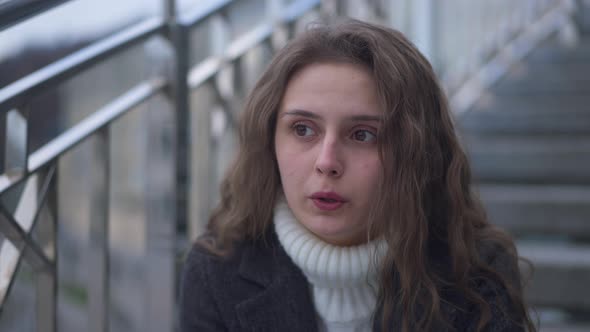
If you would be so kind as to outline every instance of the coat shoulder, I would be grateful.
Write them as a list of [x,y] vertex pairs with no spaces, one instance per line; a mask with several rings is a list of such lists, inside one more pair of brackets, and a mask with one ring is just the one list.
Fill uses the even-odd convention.
[[235,244],[232,250],[225,255],[217,255],[204,247],[198,242],[191,247],[186,257],[181,275],[180,300],[180,322],[182,332],[203,331],[243,331],[244,319],[240,315],[240,307],[259,294],[270,281],[272,274],[271,269],[273,261],[272,249],[252,241],[246,241]]
[[230,273],[238,269],[241,258],[241,253],[243,253],[243,244],[230,252],[226,255],[220,255],[212,252],[197,242],[192,245],[185,259],[183,272],[199,275],[203,277],[207,277],[212,275],[217,277],[225,273]]
[[180,294],[180,310],[179,315],[181,331],[188,332],[209,330],[222,331],[227,331],[227,327],[223,321],[222,310],[216,298],[214,289],[211,278],[212,272],[219,265],[217,257],[198,245],[193,245],[190,250],[185,260],[181,275]]
[[500,275],[512,287],[517,291],[521,291],[521,277],[518,265],[518,258],[516,248],[512,245],[508,247],[499,243],[491,241],[481,241],[478,248],[480,257],[488,266],[488,268]]
[[316,331],[317,327],[315,314],[307,281],[301,272],[290,260],[274,236],[256,241],[246,241],[235,245],[233,250],[227,255],[219,256],[198,245],[192,247],[186,258],[181,286],[181,332],[206,331]]
[[[483,331],[490,332],[524,332],[524,328],[521,323],[523,318],[516,317],[516,308],[510,295],[509,287],[517,293],[521,292],[520,279],[520,274],[518,266],[518,259],[514,247],[506,247],[498,243],[490,242],[483,242],[479,244],[479,251],[480,257],[489,269],[493,271],[503,278],[503,282],[493,275],[486,271],[479,271],[474,274],[471,280],[473,289],[489,306],[490,319]],[[477,331],[477,327],[481,313],[476,305],[471,303],[471,308],[467,310],[468,315],[461,315],[459,325],[462,331]]]

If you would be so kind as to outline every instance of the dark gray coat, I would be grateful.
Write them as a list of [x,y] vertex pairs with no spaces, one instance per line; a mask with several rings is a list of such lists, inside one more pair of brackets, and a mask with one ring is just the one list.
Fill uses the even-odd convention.
[[[180,324],[182,332],[213,331],[249,331],[312,332],[317,331],[318,324],[308,284],[300,269],[293,263],[281,246],[274,232],[265,242],[241,244],[228,258],[220,258],[197,246],[193,246],[186,259],[182,275],[180,294]],[[499,308],[507,303],[505,291],[494,284],[483,282],[478,285],[478,292],[491,304],[493,318],[485,330],[489,332],[520,332],[525,331],[504,318]],[[451,292],[441,304],[441,310],[458,331],[475,331],[479,316],[469,309],[458,295]],[[374,330],[380,331],[379,325],[375,323]],[[446,331],[442,327],[433,331]]]

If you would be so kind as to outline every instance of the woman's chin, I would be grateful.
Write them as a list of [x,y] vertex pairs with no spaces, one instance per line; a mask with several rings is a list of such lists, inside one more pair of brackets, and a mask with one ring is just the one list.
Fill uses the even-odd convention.
[[340,246],[348,246],[358,244],[363,241],[359,241],[360,236],[355,236],[349,232],[343,227],[325,227],[325,224],[320,227],[316,227],[311,229],[308,228],[314,235],[323,241],[330,244]]

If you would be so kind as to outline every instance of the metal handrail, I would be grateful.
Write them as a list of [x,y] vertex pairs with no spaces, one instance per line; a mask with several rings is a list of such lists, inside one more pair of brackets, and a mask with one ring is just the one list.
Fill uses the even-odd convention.
[[0,3],[0,31],[20,22],[30,17],[40,14],[66,2],[71,0],[46,0],[42,1],[34,0],[8,0]]
[[571,16],[573,9],[566,1],[562,1],[546,12],[530,25],[526,27],[514,38],[497,50],[496,55],[487,62],[483,64],[462,83],[460,87],[453,92],[450,97],[450,103],[455,113],[459,114],[468,110],[476,101],[486,88],[491,86],[502,78],[508,71],[510,66],[520,61],[533,50],[535,46],[539,44],[561,28],[570,24]]
[[0,195],[8,191],[25,180],[29,174],[35,173],[58,158],[83,141],[94,133],[123,115],[134,107],[140,104],[164,89],[167,83],[163,78],[156,78],[149,81],[143,82],[133,88],[104,107],[98,110],[75,126],[67,130],[34,152],[32,152],[28,158],[27,168],[26,172],[19,173],[15,176],[10,176],[6,174],[0,175]]
[[178,23],[188,28],[191,28],[200,23],[208,19],[214,15],[225,9],[235,1],[231,0],[219,0],[209,2],[204,6],[198,6],[184,14],[180,15],[177,19]]
[[152,18],[136,24],[126,29],[86,47],[28,75],[8,85],[0,90],[0,115],[10,109],[17,108],[26,102],[27,99],[45,89],[58,84],[99,62],[117,53],[127,49],[157,34],[164,32],[166,27],[165,23],[162,19]]
[[[290,24],[298,17],[306,12],[317,8],[322,3],[318,0],[306,0],[297,2],[286,8],[284,12],[278,17],[276,21],[268,21],[260,23],[250,31],[228,45],[226,51],[221,55],[214,55],[207,58],[202,61],[197,65],[189,69],[188,80],[190,89],[196,88],[210,79],[226,65],[236,60],[242,56],[253,47],[269,40],[272,36],[276,22],[280,22],[286,25]],[[194,26],[199,18],[208,18],[212,14],[198,13],[193,13],[184,20],[182,24],[188,27]],[[223,4],[228,4],[226,0]],[[218,6],[222,8],[225,6]]]
[[166,86],[167,82],[162,78],[156,78],[149,81],[143,82],[95,112],[74,127],[66,131],[30,155],[29,159],[28,170],[29,173],[35,173],[48,164],[52,163],[56,159],[93,134],[125,114],[132,109],[163,90]]

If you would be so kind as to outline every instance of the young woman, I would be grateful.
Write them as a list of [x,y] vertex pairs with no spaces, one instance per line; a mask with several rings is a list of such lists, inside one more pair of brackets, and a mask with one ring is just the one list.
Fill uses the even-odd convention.
[[357,21],[350,21],[337,25],[315,26],[280,50],[251,93],[241,120],[239,156],[222,184],[222,200],[210,219],[207,233],[196,242],[186,259],[181,287],[180,324],[183,331],[535,331],[523,299],[515,247],[509,236],[489,224],[477,198],[471,192],[471,176],[467,159],[457,139],[446,100],[429,63],[403,35],[394,30]]

